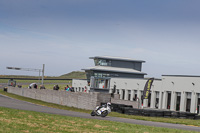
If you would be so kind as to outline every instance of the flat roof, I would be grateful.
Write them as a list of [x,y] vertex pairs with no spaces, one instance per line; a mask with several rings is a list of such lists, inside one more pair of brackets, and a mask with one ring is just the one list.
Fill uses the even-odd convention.
[[81,69],[84,70],[91,70],[106,71],[114,72],[125,73],[129,73],[136,74],[147,75],[147,74],[140,71],[134,70],[136,69],[122,68],[117,67],[103,66],[95,66],[93,67],[89,67],[85,69]]
[[141,60],[138,60],[130,58],[120,57],[106,56],[97,56],[93,57],[89,57],[89,59],[101,58],[102,59],[109,59],[116,60],[129,61],[140,62],[144,63],[146,61]]
[[164,76],[177,77],[200,77],[200,76],[196,75],[161,75]]

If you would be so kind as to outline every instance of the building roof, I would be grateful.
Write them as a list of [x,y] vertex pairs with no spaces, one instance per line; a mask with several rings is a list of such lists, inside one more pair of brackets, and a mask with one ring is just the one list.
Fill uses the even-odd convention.
[[163,76],[176,77],[200,77],[200,76],[196,75],[161,75]]
[[116,60],[129,61],[140,62],[144,63],[146,61],[140,60],[138,60],[130,58],[119,57],[105,56],[97,56],[93,57],[88,58],[90,59],[100,58],[103,59],[109,59]]
[[124,73],[139,74],[143,75],[147,75],[147,74],[140,71],[134,70],[136,69],[122,68],[117,67],[103,66],[95,66],[93,67],[89,67],[85,69],[81,69],[84,70],[91,70],[104,71],[115,72]]

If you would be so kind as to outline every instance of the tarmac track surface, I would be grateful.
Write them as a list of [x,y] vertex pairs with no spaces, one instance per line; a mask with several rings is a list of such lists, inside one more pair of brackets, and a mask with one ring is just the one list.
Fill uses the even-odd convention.
[[14,99],[4,96],[0,94],[0,105],[1,107],[14,108],[12,109],[26,110],[40,112],[52,114],[55,114],[68,116],[84,118],[95,119],[112,121],[128,123],[135,124],[150,126],[159,127],[171,128],[187,130],[196,131],[200,131],[200,127],[188,126],[184,125],[167,123],[155,122],[139,120],[129,119],[114,117],[112,117],[108,116],[104,118],[95,116],[93,117],[89,115],[91,114],[76,112],[70,111],[58,109],[42,106],[19,100]]

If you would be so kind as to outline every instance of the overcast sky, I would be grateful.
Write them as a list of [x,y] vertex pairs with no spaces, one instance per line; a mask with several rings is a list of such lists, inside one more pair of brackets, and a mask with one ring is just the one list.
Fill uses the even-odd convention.
[[42,64],[45,64],[45,76],[59,76],[73,71],[77,71],[83,68],[94,66],[93,60],[88,57],[97,56],[114,56],[125,57],[147,61],[143,65],[142,71],[148,74],[147,77],[161,77],[161,75],[200,75],[200,63],[199,59],[200,55],[200,13],[200,0],[168,0],[164,1],[160,0],[0,0],[0,65],[0,75],[39,75],[35,72],[31,72],[11,70],[6,69],[6,66],[26,68],[42,68]]

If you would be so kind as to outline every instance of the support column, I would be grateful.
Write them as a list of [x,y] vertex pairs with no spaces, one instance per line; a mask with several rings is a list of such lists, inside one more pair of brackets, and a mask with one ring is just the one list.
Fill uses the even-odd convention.
[[192,92],[191,97],[191,104],[190,111],[191,113],[195,113],[197,108],[197,94],[194,92]]
[[90,89],[89,85],[87,88],[87,93],[89,93]]
[[144,108],[148,107],[148,99],[143,99],[143,106]]
[[162,109],[163,94],[162,91],[159,91],[159,98],[158,109]]
[[130,101],[133,101],[133,99],[135,95],[135,91],[133,90],[131,90],[131,94]]
[[123,90],[121,89],[119,89],[120,99],[124,98],[123,97]]
[[113,90],[112,88],[109,88],[109,92],[110,94],[114,91]]
[[171,111],[175,111],[176,109],[177,95],[175,91],[172,91],[171,94],[171,102],[170,109]]
[[186,92],[182,91],[184,92],[181,92],[181,98],[180,107],[180,111],[181,111],[185,112],[186,110]]
[[125,89],[125,95],[124,100],[128,100],[128,94],[129,96],[128,92],[128,91],[129,90]]
[[151,97],[150,108],[155,108],[156,96],[156,92],[154,91],[151,92]]
[[117,88],[114,94],[119,94],[117,92]]
[[163,104],[162,109],[167,109],[167,105],[168,93],[167,91],[164,91],[163,96],[163,102],[162,106]]
[[141,97],[141,91],[139,89],[137,93],[138,101],[138,105],[140,109],[141,107],[142,100]]

